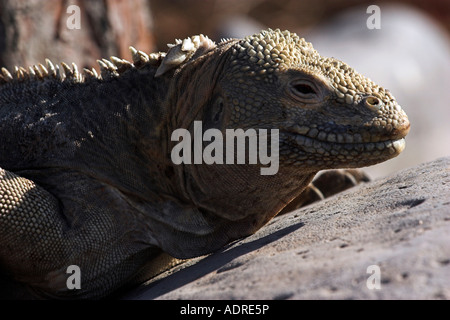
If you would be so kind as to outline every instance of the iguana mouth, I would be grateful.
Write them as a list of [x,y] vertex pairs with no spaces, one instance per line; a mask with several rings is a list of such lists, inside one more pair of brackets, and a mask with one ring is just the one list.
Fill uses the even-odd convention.
[[387,151],[391,157],[399,154],[404,150],[406,143],[405,138],[402,137],[398,139],[392,139],[376,142],[356,142],[334,141],[336,142],[325,141],[318,138],[313,138],[290,131],[287,134],[294,140],[296,145],[300,146],[305,152],[309,153],[320,154],[326,156],[345,156],[347,159],[356,157],[362,153],[365,154],[371,154],[378,157],[378,156],[385,155]]
[[295,142],[299,146],[307,153],[315,153],[326,156],[334,156],[343,155],[348,159],[356,157],[360,154],[368,154],[377,157],[388,154],[393,157],[399,154],[404,150],[406,143],[404,139],[408,133],[411,125],[407,121],[392,129],[389,133],[377,134],[371,133],[367,130],[362,133],[355,133],[351,134],[344,131],[345,129],[326,132],[314,127],[312,128],[305,126],[294,125],[285,131]]

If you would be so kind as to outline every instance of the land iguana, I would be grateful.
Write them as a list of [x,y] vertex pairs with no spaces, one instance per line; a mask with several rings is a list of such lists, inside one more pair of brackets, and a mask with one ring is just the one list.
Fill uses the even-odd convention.
[[[61,63],[59,67],[50,61],[27,68],[17,67],[12,71],[3,68],[0,77],[0,262],[2,273],[42,297],[73,298],[102,298],[157,268],[152,262],[162,252],[170,257],[185,259],[214,252],[228,243],[256,232],[292,201],[299,201],[318,170],[369,166],[397,156],[405,147],[405,138],[410,126],[407,116],[390,93],[339,60],[322,56],[307,42],[292,32],[269,29],[243,39],[226,39],[217,44],[202,35],[177,40],[166,53],[147,54],[130,47],[133,63],[116,57],[98,61],[101,72],[91,69],[80,72],[76,65]],[[173,131],[181,127],[192,133],[194,120],[202,121],[203,129],[279,129],[279,171],[273,175],[260,175],[261,164],[173,164],[170,152],[178,142],[171,138]],[[77,265],[81,272],[81,289],[70,290],[67,285],[67,267]]]

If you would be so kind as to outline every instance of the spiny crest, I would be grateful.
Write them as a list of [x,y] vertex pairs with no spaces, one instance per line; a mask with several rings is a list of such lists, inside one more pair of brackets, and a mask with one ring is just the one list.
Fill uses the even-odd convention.
[[22,67],[16,67],[12,73],[5,68],[1,68],[0,79],[0,83],[20,82],[28,80],[36,80],[57,79],[61,81],[70,81],[75,83],[79,83],[91,80],[99,80],[117,77],[126,71],[133,68],[141,68],[148,64],[158,67],[155,77],[159,77],[172,69],[177,67],[193,58],[197,57],[215,47],[215,43],[207,37],[203,35],[197,35],[181,40],[176,40],[176,44],[168,44],[169,49],[167,54],[163,52],[147,54],[132,47],[130,47],[133,63],[113,56],[110,60],[106,59],[97,60],[100,71],[99,75],[95,68],[89,69],[84,68],[82,73],[80,73],[76,64],[72,63],[71,67],[63,62],[59,65],[55,65],[48,59],[46,59],[46,66],[40,64],[29,67],[28,70]]
[[193,58],[197,57],[212,49],[216,46],[214,42],[207,37],[202,34],[190,37],[181,40],[177,39],[175,44],[168,44],[169,49],[166,56],[164,58],[155,75],[155,77],[158,77],[170,70],[177,67]]
[[27,68],[15,66],[14,73],[5,68],[1,68],[0,79],[0,84],[35,80],[42,81],[49,79],[56,79],[60,81],[69,81],[75,83],[80,83],[92,80],[98,80],[107,79],[119,76],[129,69],[135,68],[139,69],[148,64],[158,66],[165,56],[165,53],[157,53],[147,54],[132,47],[130,47],[133,62],[132,62],[112,56],[110,60],[106,59],[96,60],[99,65],[100,73],[99,75],[95,68],[89,69],[84,68],[82,73],[79,71],[77,65],[73,62],[70,66],[62,61],[59,66],[54,64],[48,59],[45,59],[45,65],[39,64]]

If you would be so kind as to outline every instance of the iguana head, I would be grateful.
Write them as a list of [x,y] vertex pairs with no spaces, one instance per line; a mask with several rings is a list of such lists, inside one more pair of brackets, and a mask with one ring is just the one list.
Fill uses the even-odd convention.
[[229,115],[228,126],[245,128],[250,127],[263,127],[278,128],[280,132],[280,165],[290,165],[316,169],[324,169],[348,167],[361,167],[384,161],[398,155],[404,148],[405,142],[404,138],[410,129],[408,118],[389,91],[384,89],[360,74],[346,64],[333,58],[322,57],[307,41],[288,31],[269,30],[246,38],[234,44],[220,83],[223,93],[224,105]]
[[310,43],[288,31],[273,30],[269,29],[243,39],[223,41],[216,47],[210,41],[206,45],[198,45],[203,50],[193,51],[198,56],[214,48],[226,47],[226,52],[221,56],[220,66],[215,69],[217,76],[208,88],[209,103],[203,107],[203,119],[210,127],[225,128],[274,128],[280,130],[280,165],[292,165],[315,170],[346,167],[359,167],[371,165],[387,160],[398,155],[405,147],[405,137],[409,130],[410,125],[406,115],[391,93],[360,74],[343,62],[336,59],[321,56]]
[[[405,147],[405,137],[409,130],[409,122],[405,113],[390,93],[339,60],[322,56],[305,40],[290,32],[270,29],[240,40],[227,40],[215,45],[203,39],[190,40],[185,43],[180,41],[165,57],[181,57],[187,61],[191,59],[193,65],[188,73],[194,79],[195,69],[202,69],[201,80],[191,80],[190,85],[196,86],[196,96],[189,99],[178,99],[183,102],[177,107],[178,125],[193,129],[193,120],[203,121],[203,129],[218,128],[224,133],[226,129],[279,129],[279,165],[278,178],[273,177],[271,181],[288,181],[291,188],[300,188],[296,182],[322,169],[360,167],[371,165],[387,160],[399,154]],[[266,188],[267,179],[253,176],[261,174],[258,170],[252,171],[248,165],[244,170],[237,165],[193,165],[190,171],[194,181],[200,185],[208,185],[208,196],[218,190],[214,198],[215,203],[220,202],[219,197],[230,190],[222,173],[232,177],[233,183],[242,184],[249,180],[252,188]],[[182,46],[194,48],[191,53],[182,50]],[[196,99],[196,104],[185,104],[191,99]],[[170,64],[163,61],[161,70]]]

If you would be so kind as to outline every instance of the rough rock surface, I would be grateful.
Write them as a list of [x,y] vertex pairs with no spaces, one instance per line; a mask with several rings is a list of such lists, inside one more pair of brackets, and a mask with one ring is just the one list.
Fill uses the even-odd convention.
[[[348,190],[325,200],[276,218],[254,235],[230,245],[219,252],[183,263],[127,294],[124,299],[450,299],[450,157],[423,164]],[[380,289],[368,289],[367,279],[372,275],[366,271],[371,264],[380,267],[381,279]]]

